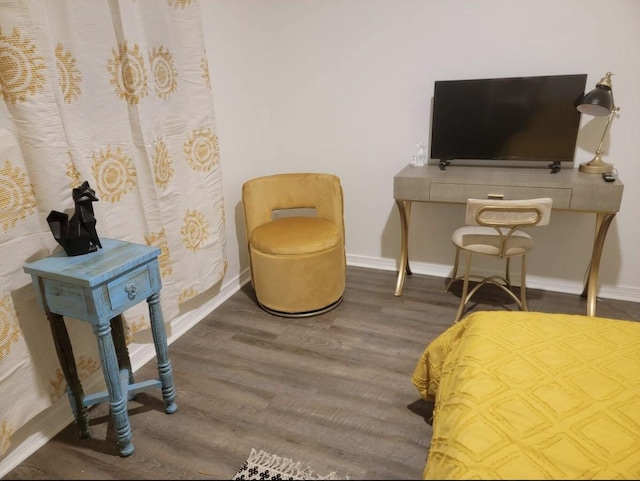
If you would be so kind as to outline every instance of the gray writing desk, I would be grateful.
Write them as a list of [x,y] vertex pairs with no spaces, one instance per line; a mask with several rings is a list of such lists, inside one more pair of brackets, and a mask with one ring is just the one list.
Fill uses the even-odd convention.
[[466,204],[467,198],[493,198],[516,199],[547,197],[553,198],[553,209],[596,214],[595,233],[588,274],[582,295],[587,297],[587,316],[596,316],[596,296],[598,272],[602,250],[609,225],[620,208],[624,185],[619,179],[611,183],[605,182],[600,174],[586,174],[574,168],[564,168],[553,175],[547,168],[459,166],[451,165],[441,171],[438,165],[427,165],[419,168],[408,165],[394,177],[394,198],[398,207],[401,221],[401,255],[395,294],[400,297],[406,275],[411,274],[408,251],[408,237],[410,214],[412,202],[433,202]]

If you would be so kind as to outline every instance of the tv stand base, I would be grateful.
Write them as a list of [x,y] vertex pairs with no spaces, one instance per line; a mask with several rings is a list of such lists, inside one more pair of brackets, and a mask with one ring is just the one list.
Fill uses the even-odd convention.
[[551,169],[551,174],[555,174],[561,170],[561,165],[559,161],[554,161],[553,163],[549,164],[549,168]]

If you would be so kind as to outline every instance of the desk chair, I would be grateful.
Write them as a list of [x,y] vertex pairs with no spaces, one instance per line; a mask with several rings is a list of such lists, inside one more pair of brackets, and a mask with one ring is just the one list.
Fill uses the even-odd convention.
[[307,317],[327,312],[340,304],[345,289],[346,277],[346,261],[343,210],[343,193],[339,178],[333,174],[311,173],[283,173],[251,179],[243,184],[242,194],[251,273],[251,281],[259,305],[269,313],[283,317]]
[[[456,248],[455,261],[451,278],[446,289],[448,291],[453,283],[459,280],[463,280],[462,294],[455,322],[460,320],[467,304],[475,293],[485,284],[492,284],[500,288],[516,301],[521,310],[527,311],[526,294],[526,255],[531,249],[533,245],[531,236],[522,230],[523,227],[543,226],[549,223],[552,204],[552,198],[539,198],[535,199],[515,200],[468,199],[466,207],[465,226],[456,229],[452,235],[452,241]],[[473,254],[477,254],[506,259],[505,276],[493,275],[485,277],[471,273],[471,260]],[[520,297],[516,296],[512,287],[509,274],[511,257],[521,257]],[[457,277],[461,250],[467,254],[464,276]],[[469,292],[469,283],[471,279],[479,281]]]

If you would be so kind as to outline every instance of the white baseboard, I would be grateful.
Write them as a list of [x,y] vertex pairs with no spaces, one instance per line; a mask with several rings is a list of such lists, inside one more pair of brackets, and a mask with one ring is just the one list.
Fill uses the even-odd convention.
[[[560,281],[556,279],[527,275],[527,286],[530,288],[570,294],[581,294],[584,286],[582,282],[572,281]],[[620,286],[604,285],[598,287],[597,298],[603,298],[634,302],[640,302],[640,289]],[[384,270],[398,271],[398,264],[396,259],[380,258],[352,255],[347,255],[347,265]],[[451,275],[452,266],[410,261],[412,273],[446,278]],[[392,293],[395,288],[395,284],[389,287]]]

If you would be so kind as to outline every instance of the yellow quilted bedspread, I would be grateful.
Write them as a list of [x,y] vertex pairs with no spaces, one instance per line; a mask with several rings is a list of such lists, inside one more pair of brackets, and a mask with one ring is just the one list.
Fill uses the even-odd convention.
[[433,435],[423,475],[423,479],[640,479],[640,322],[573,315],[526,312],[475,312],[451,327],[427,346],[413,373],[412,382],[425,400],[435,400]]

